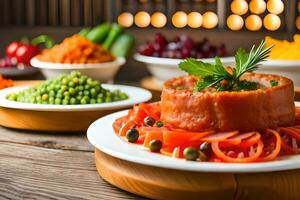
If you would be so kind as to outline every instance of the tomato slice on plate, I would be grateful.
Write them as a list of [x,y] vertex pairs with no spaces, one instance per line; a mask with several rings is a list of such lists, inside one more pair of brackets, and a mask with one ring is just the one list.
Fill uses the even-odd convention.
[[131,119],[127,121],[126,121],[122,127],[120,128],[119,132],[119,136],[125,136],[127,132],[127,131],[135,125],[135,121]]
[[145,137],[144,143],[144,147],[147,147],[148,149],[150,141],[153,140],[161,140],[159,141],[163,142],[163,132],[160,130],[156,131],[150,131],[146,132]]
[[281,138],[278,132],[274,130],[270,129],[266,129],[266,130],[262,135],[262,140],[264,144],[263,152],[262,153],[259,159],[259,161],[268,161],[276,159],[276,158],[280,152],[281,148]]
[[127,120],[127,116],[122,116],[124,117],[121,117],[115,120],[113,124],[112,125],[113,128],[115,133],[118,134],[124,122],[125,123]]
[[233,145],[230,147],[225,147],[227,148],[220,147],[220,142],[218,141],[212,142],[212,149],[216,157],[217,157],[223,161],[227,162],[238,163],[244,163],[253,162],[257,160],[259,158],[263,151],[263,142],[259,139],[256,144],[253,145],[248,147],[243,148],[243,146]]
[[289,127],[287,128],[280,128],[279,131],[282,141],[281,143],[284,154],[296,154],[300,153],[300,129],[298,128],[293,127]]

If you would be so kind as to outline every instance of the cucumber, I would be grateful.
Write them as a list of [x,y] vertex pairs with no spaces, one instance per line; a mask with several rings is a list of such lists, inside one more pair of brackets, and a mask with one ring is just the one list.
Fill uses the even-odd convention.
[[91,28],[85,28],[81,29],[78,33],[80,35],[84,37],[91,31]]
[[104,23],[100,25],[93,28],[85,37],[89,40],[93,42],[101,44],[107,36],[110,30],[110,25],[108,23]]
[[127,57],[129,55],[130,51],[132,48],[134,44],[134,37],[131,35],[124,33],[120,35],[113,44],[110,49],[110,51],[114,56],[121,57]]
[[107,37],[102,45],[106,50],[110,50],[109,49],[113,43],[118,37],[121,34],[122,30],[121,26],[119,26],[119,25],[114,23],[111,27],[110,31]]

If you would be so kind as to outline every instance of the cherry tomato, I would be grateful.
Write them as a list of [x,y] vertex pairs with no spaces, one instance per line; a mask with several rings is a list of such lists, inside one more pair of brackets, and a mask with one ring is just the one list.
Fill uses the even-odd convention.
[[12,58],[16,56],[16,53],[19,47],[22,46],[22,43],[20,43],[15,41],[11,43],[6,47],[6,56],[10,58]]
[[17,60],[19,63],[30,64],[30,62],[31,58],[38,54],[40,51],[39,47],[36,46],[23,44],[17,50],[15,56]]

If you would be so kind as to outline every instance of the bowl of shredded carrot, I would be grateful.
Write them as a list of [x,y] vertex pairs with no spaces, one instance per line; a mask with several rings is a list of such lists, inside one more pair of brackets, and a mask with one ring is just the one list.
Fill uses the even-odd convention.
[[80,71],[80,72],[93,78],[101,81],[105,81],[112,80],[115,75],[121,66],[126,62],[125,58],[121,57],[115,57],[99,45],[92,42],[79,35],[73,35],[73,36],[66,38],[60,43],[49,49],[45,49],[38,55],[31,60],[31,66],[41,69],[46,78],[51,78],[56,76],[62,73],[68,73],[74,70]]

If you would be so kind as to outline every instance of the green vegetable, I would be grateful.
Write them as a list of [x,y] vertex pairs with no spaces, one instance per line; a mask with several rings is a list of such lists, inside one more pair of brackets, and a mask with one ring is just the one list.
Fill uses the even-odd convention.
[[46,48],[50,48],[54,46],[54,40],[50,37],[46,35],[41,35],[37,37],[36,37],[31,40],[31,44],[35,45],[44,44]]
[[81,29],[78,33],[80,35],[84,37],[91,31],[91,28],[85,28]]
[[163,127],[164,125],[162,121],[157,121],[156,124],[157,127]]
[[152,152],[159,152],[162,147],[162,142],[159,140],[151,140],[149,143],[149,150]]
[[114,41],[116,40],[121,33],[122,31],[122,27],[117,24],[113,24],[111,27],[111,28],[107,37],[102,45],[106,50],[109,50]]
[[279,82],[275,80],[271,80],[270,83],[271,87],[273,87],[278,86]]
[[123,33],[123,34],[120,35],[113,44],[110,49],[111,53],[115,56],[123,57],[127,57],[129,55],[130,51],[132,48],[134,44],[134,37],[128,34]]
[[128,142],[134,143],[135,142],[138,140],[139,134],[138,130],[134,128],[132,128],[128,130],[126,134],[126,139],[127,137]]
[[144,118],[143,124],[147,126],[153,126],[155,123],[155,119],[149,116],[148,116]]
[[184,158],[187,160],[193,161],[197,160],[197,159],[199,155],[199,153],[195,148],[191,147],[188,147],[184,149],[183,154]]
[[118,101],[123,100],[128,98],[127,94],[123,93],[119,90],[112,91],[102,88],[102,87],[99,81],[93,80],[85,75],[83,75],[79,72],[74,71],[67,75],[63,74],[53,79],[45,81],[39,85],[25,90],[18,93],[14,93],[7,95],[7,99],[14,101],[22,102],[26,103],[45,104],[69,105],[82,104],[93,104],[98,103]]
[[107,36],[110,30],[110,25],[108,23],[104,23],[100,25],[93,28],[85,37],[89,40],[96,43],[100,43],[99,44],[103,42]]
[[236,66],[233,70],[233,74],[227,72],[219,57],[215,57],[215,64],[204,63],[204,62],[191,58],[185,60],[179,64],[179,68],[184,71],[191,75],[197,76],[201,79],[196,83],[195,88],[196,91],[200,91],[206,88],[210,87],[214,87],[220,91],[232,91],[251,90],[255,90],[256,88],[253,83],[245,83],[245,81],[241,81],[240,78],[243,74],[247,72],[251,72],[256,70],[259,63],[265,60],[268,56],[272,47],[264,48],[265,43],[263,40],[258,47],[253,46],[249,54],[246,53],[243,49],[239,49],[235,56]]

